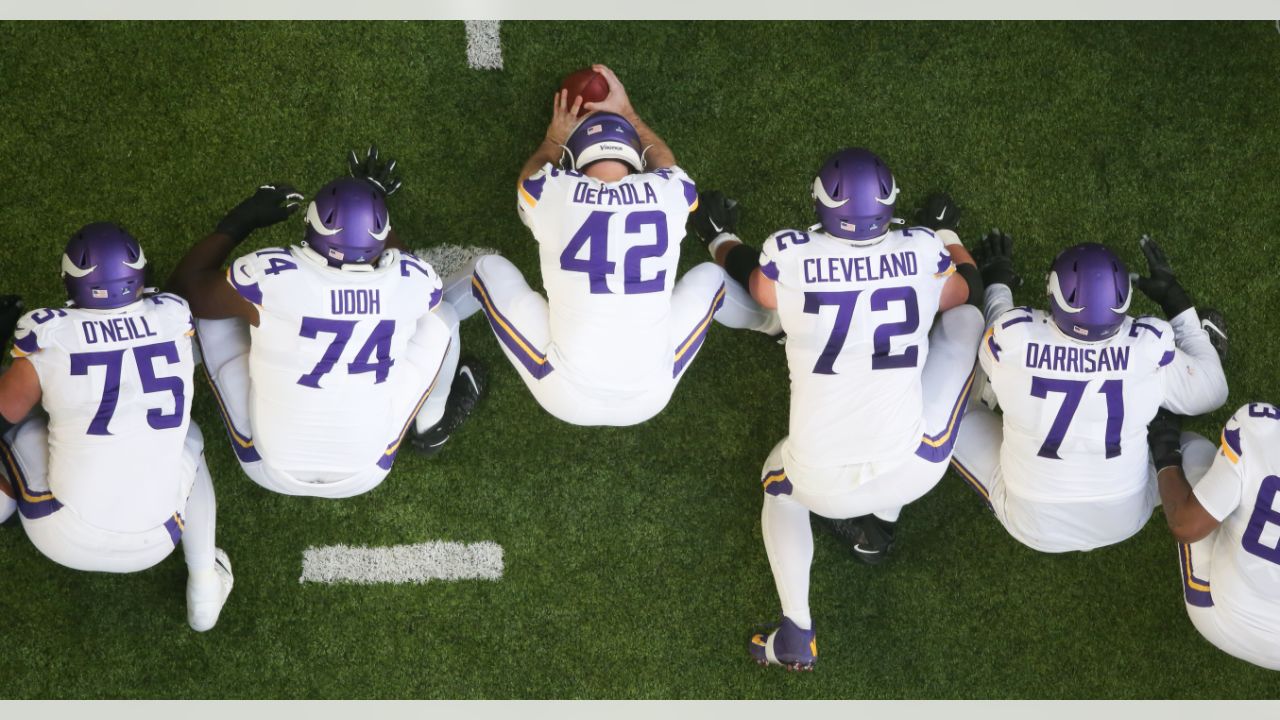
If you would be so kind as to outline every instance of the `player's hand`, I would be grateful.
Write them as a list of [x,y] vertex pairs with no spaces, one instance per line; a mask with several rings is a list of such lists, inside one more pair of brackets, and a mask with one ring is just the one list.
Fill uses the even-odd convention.
[[930,194],[922,207],[916,210],[915,219],[915,224],[935,231],[946,229],[955,232],[959,222],[961,211],[948,194],[943,192]]
[[216,232],[227,235],[237,243],[241,242],[253,231],[282,221],[298,210],[303,197],[295,188],[285,183],[277,183],[260,186],[254,194],[241,202],[225,215],[216,228]]
[[1018,289],[1022,284],[1022,277],[1014,270],[1013,255],[1013,238],[995,228],[981,240],[979,251],[979,267],[984,285],[1004,284],[1012,290]]
[[1166,256],[1156,243],[1149,236],[1145,235],[1139,240],[1148,265],[1149,277],[1143,277],[1134,272],[1129,276],[1139,290],[1160,306],[1168,318],[1173,318],[1193,306],[1192,300],[1178,281]]
[[689,215],[686,230],[696,235],[707,246],[722,233],[735,233],[740,217],[740,208],[736,200],[727,197],[720,191],[714,190],[700,194],[697,208]]
[[553,100],[553,111],[552,118],[547,130],[546,139],[558,146],[565,146],[570,136],[579,123],[578,113],[583,103],[582,96],[576,96],[571,103],[568,94],[568,90],[559,90]]
[[604,100],[597,102],[586,102],[585,109],[589,112],[609,112],[618,114],[630,119],[635,113],[625,89],[613,71],[603,64],[594,64],[591,68],[604,77],[609,89],[608,95]]
[[395,174],[397,161],[393,158],[388,158],[384,161],[380,159],[378,149],[376,145],[371,144],[363,160],[359,158],[355,150],[349,151],[347,158],[348,167],[352,176],[366,181],[376,188],[384,198],[393,194],[401,187],[401,181]]
[[1181,417],[1161,407],[1153,420],[1149,423],[1147,439],[1152,459],[1157,471],[1172,466],[1180,467],[1182,462],[1181,447]]

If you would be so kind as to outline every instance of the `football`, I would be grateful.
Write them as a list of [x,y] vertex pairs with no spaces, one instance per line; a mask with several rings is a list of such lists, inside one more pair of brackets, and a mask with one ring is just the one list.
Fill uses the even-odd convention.
[[[569,90],[569,102],[571,106],[577,95],[582,95],[584,103],[602,101],[608,96],[609,90],[606,78],[589,67],[577,71],[567,76],[562,82],[561,89]],[[579,112],[579,117],[586,115],[588,112],[584,106]]]

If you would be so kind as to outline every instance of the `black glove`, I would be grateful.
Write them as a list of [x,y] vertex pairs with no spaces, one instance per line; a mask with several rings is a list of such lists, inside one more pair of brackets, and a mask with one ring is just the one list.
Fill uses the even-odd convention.
[[1148,236],[1144,235],[1139,242],[1146,257],[1150,277],[1141,277],[1135,273],[1130,275],[1140,291],[1161,306],[1167,318],[1173,318],[1193,306],[1191,299],[1179,283],[1166,256],[1156,243]]
[[949,195],[943,192],[937,192],[928,196],[923,207],[917,209],[915,215],[915,224],[935,231],[946,229],[954,232],[958,226],[961,211]]
[[25,305],[20,295],[0,295],[0,349],[4,348],[12,337],[18,321],[24,313]]
[[735,233],[740,217],[740,208],[737,201],[726,197],[721,191],[714,190],[699,194],[698,207],[689,215],[686,230],[695,234],[705,244],[709,244],[719,235],[724,232]]
[[215,232],[227,235],[237,243],[241,242],[253,231],[282,221],[298,210],[303,197],[299,192],[290,185],[283,183],[260,186],[254,194],[237,205],[220,221]]
[[1182,459],[1180,438],[1181,434],[1181,417],[1161,407],[1155,418],[1148,424],[1148,434],[1147,438],[1153,463],[1158,471],[1171,466],[1181,467]]
[[384,198],[395,193],[401,187],[401,180],[393,175],[397,164],[395,158],[389,158],[384,162],[380,160],[377,145],[371,145],[368,150],[364,159],[359,159],[355,150],[349,151],[347,159],[350,172],[353,177],[364,179],[381,192]]
[[980,271],[984,285],[1004,284],[1014,291],[1022,285],[1022,278],[1014,269],[1012,244],[1014,239],[994,227],[983,239],[980,244]]

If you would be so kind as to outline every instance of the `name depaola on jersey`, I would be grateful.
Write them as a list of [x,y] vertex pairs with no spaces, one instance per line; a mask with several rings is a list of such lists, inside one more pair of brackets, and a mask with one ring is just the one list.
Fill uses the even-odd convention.
[[[601,186],[586,180],[582,180],[575,185],[571,201],[578,204],[597,205],[631,205],[652,204],[658,202],[658,195],[648,182],[638,184],[632,183],[625,183],[614,186]],[[641,188],[643,189],[644,197],[640,197]]]

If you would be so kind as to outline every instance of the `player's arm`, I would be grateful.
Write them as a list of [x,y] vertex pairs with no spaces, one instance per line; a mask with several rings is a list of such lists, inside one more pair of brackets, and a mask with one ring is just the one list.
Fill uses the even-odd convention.
[[587,102],[585,108],[591,112],[602,111],[615,113],[624,117],[635,127],[643,148],[645,148],[646,168],[668,168],[676,165],[675,156],[669,147],[636,113],[623,86],[613,71],[603,64],[595,64],[591,68],[604,77],[608,85],[609,92],[605,99],[599,102]]
[[206,319],[238,317],[258,325],[258,309],[243,297],[229,284],[224,267],[233,251],[255,230],[282,221],[298,209],[302,196],[288,184],[262,185],[252,196],[238,204],[222,219],[212,233],[194,245],[179,262],[166,283],[165,289],[187,299],[194,317]]
[[1162,361],[1165,391],[1164,405],[1174,412],[1183,415],[1203,414],[1221,407],[1228,398],[1228,387],[1218,351],[1202,326],[1189,295],[1178,281],[1166,256],[1154,241],[1145,235],[1140,242],[1148,263],[1149,277],[1133,276],[1138,289],[1161,306],[1174,332],[1175,350]]
[[750,247],[741,241],[735,233],[740,216],[740,209],[737,202],[725,196],[721,191],[714,190],[699,194],[697,207],[690,213],[686,227],[687,232],[692,233],[706,246],[714,261],[723,268],[733,281],[744,287],[761,306],[767,309],[777,308],[776,282],[763,271],[760,264],[761,251]]
[[559,90],[553,98],[552,117],[543,140],[521,169],[518,183],[527,179],[549,163],[554,164],[558,162],[570,135],[578,123],[578,114],[583,102],[579,95],[570,102],[567,90]]
[[16,358],[13,363],[0,374],[0,417],[4,418],[0,425],[7,426],[21,422],[39,402],[42,394],[38,375],[32,363],[24,358]]
[[915,224],[932,230],[950,256],[953,271],[949,267],[939,273],[948,275],[939,300],[939,312],[943,312],[967,303],[972,304],[981,311],[983,306],[983,283],[973,256],[963,245],[956,231],[960,218],[960,209],[947,193],[938,192],[930,195],[923,206],[916,211]]
[[[1191,543],[1202,539],[1218,527],[1220,522],[1202,503],[1187,478],[1182,467],[1180,418],[1162,409],[1148,427],[1148,442],[1154,464],[1158,471],[1158,485],[1164,514],[1171,532],[1179,543]],[[1207,491],[1221,482],[1212,478],[1224,458],[1221,454],[1208,474],[1201,480],[1202,490]],[[1227,485],[1234,484],[1238,497],[1239,477],[1233,480],[1226,477]],[[1226,469],[1226,473],[1233,474],[1231,469]]]

